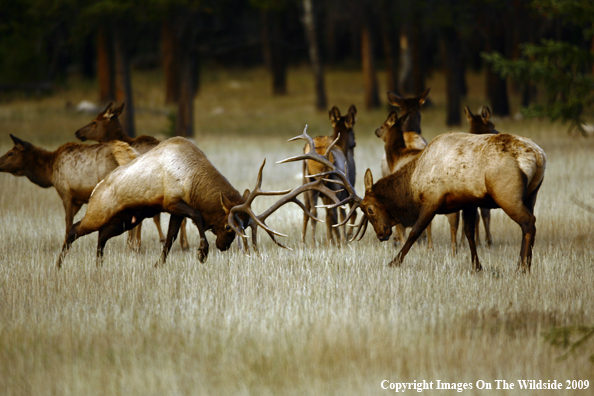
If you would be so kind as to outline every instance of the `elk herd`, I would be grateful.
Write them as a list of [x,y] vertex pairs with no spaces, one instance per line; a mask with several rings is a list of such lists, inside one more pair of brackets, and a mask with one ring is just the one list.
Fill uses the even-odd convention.
[[[537,195],[544,178],[546,156],[542,149],[528,138],[498,132],[493,125],[489,108],[484,106],[478,115],[473,114],[467,106],[464,110],[470,126],[470,133],[452,132],[439,135],[428,143],[421,134],[421,107],[427,99],[429,89],[417,97],[405,98],[388,92],[389,103],[401,111],[392,111],[374,133],[384,142],[385,154],[379,161],[382,177],[376,181],[368,168],[364,175],[365,194],[361,198],[355,191],[356,168],[354,153],[357,110],[353,104],[343,116],[336,106],[328,112],[334,133],[327,136],[309,137],[306,127],[302,134],[292,139],[305,141],[303,153],[279,162],[303,161],[303,181],[301,186],[284,191],[263,191],[261,187],[265,160],[260,168],[254,189],[240,193],[213,165],[197,146],[181,136],[161,141],[149,136],[128,137],[118,119],[125,106],[110,105],[88,124],[74,133],[78,139],[96,141],[96,144],[67,143],[50,152],[11,135],[15,146],[0,158],[0,171],[26,177],[43,188],[54,187],[61,199],[65,210],[66,236],[57,260],[60,268],[74,240],[98,231],[97,265],[101,265],[105,244],[111,238],[129,230],[128,243],[131,248],[139,249],[141,221],[153,217],[163,244],[163,251],[155,266],[163,265],[174,241],[180,233],[181,248],[188,249],[185,225],[186,217],[192,220],[199,232],[198,260],[205,263],[210,250],[205,231],[215,233],[217,250],[227,250],[238,235],[238,247],[247,253],[249,249],[246,228],[251,228],[252,248],[257,252],[257,229],[262,228],[278,246],[286,247],[276,239],[282,235],[265,224],[268,217],[286,203],[295,203],[303,212],[302,242],[306,242],[308,227],[315,244],[315,224],[319,222],[318,209],[324,209],[328,243],[342,244],[361,239],[370,222],[380,242],[390,240],[393,226],[402,247],[389,265],[399,266],[416,240],[427,230],[427,246],[432,248],[431,223],[436,214],[447,215],[450,224],[452,253],[457,251],[456,236],[461,212],[473,270],[481,271],[482,267],[477,254],[479,209],[482,217],[488,246],[492,244],[489,209],[500,208],[521,227],[522,237],[518,269],[525,273],[530,270],[536,230],[534,210]],[[272,206],[257,216],[251,204],[260,195],[280,196]],[[160,212],[171,214],[166,237],[161,231]],[[89,205],[83,219],[73,224],[75,215],[85,203]],[[409,236],[405,238],[405,228],[410,228]]]

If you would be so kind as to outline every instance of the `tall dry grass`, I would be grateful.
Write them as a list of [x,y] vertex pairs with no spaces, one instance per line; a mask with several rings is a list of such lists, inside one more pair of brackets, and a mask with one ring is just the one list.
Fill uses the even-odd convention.
[[[286,242],[294,251],[282,250],[260,233],[261,257],[246,258],[235,249],[218,253],[211,238],[211,253],[206,264],[199,264],[194,250],[185,254],[176,243],[165,267],[152,268],[160,253],[156,231],[150,222],[143,228],[143,246],[139,255],[126,250],[124,236],[108,242],[103,268],[95,268],[95,236],[88,236],[76,241],[60,272],[53,267],[63,238],[64,214],[55,190],[39,188],[23,178],[0,173],[0,395],[67,395],[354,394],[382,394],[381,381],[403,382],[424,381],[466,382],[528,379],[561,381],[579,379],[594,380],[592,363],[587,360],[592,345],[562,361],[557,359],[563,351],[550,346],[542,335],[556,326],[594,323],[594,269],[592,216],[569,202],[571,195],[593,202],[594,141],[565,134],[565,128],[542,121],[497,120],[497,130],[530,136],[548,153],[548,168],[536,207],[537,231],[533,270],[529,276],[515,273],[521,237],[520,228],[500,211],[493,211],[494,246],[478,248],[485,272],[473,275],[467,248],[454,257],[450,254],[448,228],[442,215],[434,226],[435,248],[430,252],[422,242],[414,246],[400,269],[385,267],[397,252],[390,243],[380,243],[370,229],[364,239],[340,249],[322,245],[323,226],[318,226],[318,248],[300,245],[302,215],[296,207],[285,207],[268,221],[273,228],[290,235]],[[265,73],[258,71],[213,71],[206,79],[196,103],[197,143],[238,190],[253,187],[258,166],[267,157],[264,180],[266,190],[299,186],[300,164],[273,164],[301,151],[302,143],[285,143],[308,123],[310,134],[326,134],[330,129],[326,114],[315,113],[312,106],[311,79],[306,69],[291,71],[288,98],[270,98]],[[89,99],[93,89],[70,88],[50,98],[4,104],[0,107],[1,153],[12,147],[7,132],[50,148],[74,139],[73,132],[92,118],[65,110],[65,102]],[[369,166],[377,176],[383,147],[372,131],[387,117],[386,109],[367,111],[359,107],[356,156],[359,175]],[[330,102],[346,110],[351,103],[361,104],[362,90],[358,73],[338,71],[328,74]],[[429,139],[445,131],[441,79],[431,80],[433,105],[423,113],[423,132]],[[162,95],[154,75],[137,75],[135,89],[139,109],[161,110]],[[167,127],[167,118],[158,112],[140,110],[137,119],[139,132],[160,135]],[[474,108],[481,104],[474,76],[468,103]],[[255,204],[261,211],[274,201],[265,196]],[[192,226],[189,240],[194,249],[199,239]],[[554,393],[588,395],[590,391],[563,391]],[[503,395],[522,394],[526,391],[496,391]],[[464,394],[488,394],[475,388]]]

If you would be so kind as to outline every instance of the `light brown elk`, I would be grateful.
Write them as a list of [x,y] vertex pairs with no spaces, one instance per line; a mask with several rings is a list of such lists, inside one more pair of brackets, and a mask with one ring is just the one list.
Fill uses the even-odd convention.
[[[398,223],[412,227],[409,237],[400,251],[390,264],[399,266],[411,247],[436,214],[446,214],[463,210],[465,234],[471,250],[471,263],[475,271],[482,271],[474,240],[474,230],[477,207],[500,208],[522,228],[522,240],[518,268],[524,272],[529,271],[532,263],[532,252],[536,233],[534,209],[538,192],[543,181],[546,167],[546,156],[542,149],[529,139],[517,135],[501,134],[476,135],[458,132],[451,132],[439,136],[414,158],[396,172],[374,183],[371,171],[367,170],[365,176],[365,195],[363,199],[357,196],[343,174],[341,178],[350,196],[338,204],[353,203],[353,210],[360,207],[364,214],[355,237],[363,235],[369,221],[373,226],[377,236],[382,242],[389,239],[394,225]],[[317,153],[310,153],[285,160],[290,161],[315,158]],[[307,139],[305,133],[298,138]],[[335,174],[340,175],[340,171],[332,170]]]
[[[210,162],[202,151],[187,139],[180,137],[175,137],[162,142],[154,149],[112,173],[99,184],[91,196],[85,217],[70,228],[57,262],[59,268],[73,242],[80,237],[98,231],[97,264],[101,263],[106,242],[111,238],[133,227],[144,219],[165,211],[171,214],[167,236],[160,259],[156,265],[164,264],[184,218],[189,216],[197,227],[200,235],[198,261],[205,262],[208,256],[209,245],[204,232],[210,230],[216,235],[216,246],[221,252],[229,248],[237,232],[243,236],[243,230],[250,225],[255,237],[255,227],[262,226],[278,245],[274,235],[280,235],[266,226],[265,220],[272,212],[288,202],[294,202],[305,209],[303,204],[296,199],[297,195],[311,188],[321,188],[315,182],[294,191],[266,192],[260,190],[263,164],[259,173],[256,188],[251,194],[248,189],[242,196]],[[251,211],[250,204],[257,195],[274,195],[287,194],[270,209],[258,216]]]
[[[16,176],[24,176],[37,185],[44,188],[54,187],[61,198],[65,211],[66,234],[72,225],[74,217],[84,203],[88,202],[92,192],[99,182],[120,165],[126,164],[138,156],[137,152],[124,142],[114,142],[103,144],[87,145],[75,143],[68,143],[59,147],[54,151],[48,151],[16,137],[10,134],[15,146],[0,158],[0,171],[10,173]],[[139,240],[131,241],[137,248]]]
[[[118,107],[112,102],[88,124],[81,128],[75,132],[76,137],[82,141],[90,140],[100,142],[122,141],[127,143],[141,154],[144,154],[158,145],[161,141],[151,136],[141,136],[134,138],[129,137],[125,132],[119,120],[119,117],[125,108],[125,102]],[[186,220],[182,224],[180,235],[180,244],[183,250],[187,250],[189,246],[186,233]],[[165,237],[162,231],[160,220],[160,215],[156,215],[153,219],[157,228],[161,242],[165,242]],[[141,233],[141,223],[137,228],[137,232]]]
[[[334,141],[333,149],[331,149],[328,158],[335,166],[345,172],[351,184],[355,185],[356,175],[356,167],[354,157],[355,138],[354,129],[357,111],[355,106],[351,105],[346,115],[342,116],[339,109],[335,106],[329,111],[329,116],[333,129],[333,134],[329,136],[319,136],[313,139],[315,150],[318,154],[325,154]],[[338,244],[346,242],[344,227],[341,234],[339,228],[332,226],[338,222],[337,209],[326,209],[327,238],[329,242],[333,244],[335,234]],[[312,176],[325,172],[326,168],[321,163],[314,161],[305,161],[303,167],[303,184],[307,184]],[[316,204],[321,192],[316,190],[310,190],[305,196],[305,207],[317,216]],[[306,238],[309,215],[304,213],[302,241],[305,242]],[[315,247],[315,229],[316,223],[312,220],[312,239]],[[329,188],[339,190],[339,186],[333,183],[325,183]],[[322,194],[322,200],[326,205],[330,203],[329,198]],[[338,193],[338,199],[346,197],[345,192]],[[310,150],[309,144],[305,144],[304,153]],[[345,213],[344,209],[340,208],[341,217],[344,218]]]

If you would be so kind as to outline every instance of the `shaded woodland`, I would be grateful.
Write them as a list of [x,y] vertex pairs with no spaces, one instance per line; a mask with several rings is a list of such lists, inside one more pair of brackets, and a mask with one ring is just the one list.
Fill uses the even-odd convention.
[[581,0],[568,1],[576,7],[568,11],[551,0],[436,1],[384,0],[369,2],[358,0],[202,0],[118,0],[4,0],[0,6],[0,90],[2,94],[15,91],[50,92],[75,73],[98,83],[98,102],[126,101],[126,118],[122,120],[129,135],[135,136],[131,70],[155,68],[163,72],[166,104],[175,109],[175,134],[193,136],[193,100],[200,92],[200,69],[221,67],[265,67],[270,73],[270,95],[291,95],[287,85],[287,69],[293,65],[310,64],[315,85],[315,107],[323,111],[328,109],[324,79],[324,68],[340,67],[355,68],[362,70],[364,92],[363,105],[367,108],[379,107],[384,93],[378,87],[377,72],[385,71],[388,90],[405,95],[422,93],[426,88],[427,75],[441,70],[446,78],[448,125],[461,125],[461,102],[467,90],[465,77],[467,70],[484,70],[486,99],[496,117],[510,115],[509,91],[522,92],[522,106],[528,106],[538,98],[538,89],[531,80],[505,70],[480,54],[499,54],[503,60],[521,59],[523,44],[539,44],[544,39],[555,40],[585,51],[587,57],[574,73],[585,72],[592,81],[592,49],[591,21],[579,19],[579,14],[593,15],[592,6]]

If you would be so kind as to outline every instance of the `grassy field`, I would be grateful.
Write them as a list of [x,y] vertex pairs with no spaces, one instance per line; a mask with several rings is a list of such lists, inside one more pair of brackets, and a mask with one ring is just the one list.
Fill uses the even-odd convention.
[[[400,269],[385,267],[398,251],[391,243],[380,243],[370,228],[364,238],[341,249],[323,244],[324,226],[318,226],[318,248],[300,244],[302,215],[297,207],[285,207],[267,221],[274,228],[289,235],[290,252],[279,248],[260,232],[261,257],[247,258],[235,248],[223,253],[216,251],[211,233],[211,253],[205,265],[197,262],[195,249],[183,253],[176,242],[165,268],[153,268],[160,252],[156,229],[148,222],[144,227],[141,253],[128,252],[123,235],[108,242],[103,268],[95,268],[95,235],[76,241],[60,272],[53,268],[64,233],[64,211],[54,189],[41,189],[24,178],[0,173],[0,395],[361,395],[394,393],[381,387],[381,382],[434,382],[429,394],[451,394],[456,391],[435,391],[436,381],[473,384],[464,394],[520,395],[517,380],[561,381],[590,380],[590,389],[553,391],[548,394],[592,394],[594,366],[587,358],[593,353],[592,342],[562,361],[557,358],[565,351],[550,345],[544,335],[559,326],[594,325],[594,258],[593,215],[570,203],[572,194],[590,203],[594,202],[594,140],[567,135],[565,127],[538,120],[520,121],[495,119],[497,130],[529,136],[546,151],[548,158],[546,177],[536,205],[537,231],[533,269],[529,276],[515,273],[521,238],[520,228],[500,211],[492,212],[493,248],[479,247],[484,273],[472,274],[468,248],[452,257],[445,217],[435,219],[433,251],[421,243],[414,246]],[[239,191],[253,187],[258,168],[264,158],[268,159],[264,174],[264,189],[290,188],[300,185],[300,164],[274,164],[279,160],[301,152],[302,143],[285,143],[308,125],[311,136],[331,132],[327,114],[313,111],[312,79],[307,69],[295,69],[289,76],[289,97],[271,98],[265,72],[229,70],[205,73],[201,94],[196,100],[197,144]],[[65,104],[96,99],[96,88],[73,81],[72,87],[47,98],[14,100],[0,105],[0,153],[12,148],[8,132],[49,149],[74,139],[74,131],[91,120],[92,116],[72,112]],[[329,100],[344,112],[352,102],[359,107],[356,129],[357,188],[363,195],[362,174],[369,167],[378,178],[383,145],[373,132],[387,117],[387,107],[369,112],[362,108],[362,80],[358,72],[332,71],[327,76]],[[158,74],[141,74],[134,80],[138,132],[162,137],[168,128]],[[445,131],[443,81],[437,74],[430,82],[433,105],[423,112],[423,134],[430,139]],[[474,110],[482,104],[482,76],[470,76],[467,104]],[[498,379],[515,383],[514,390],[496,390]],[[260,212],[273,203],[273,198],[263,197],[255,203]],[[198,246],[197,230],[191,225],[189,237],[192,248]],[[477,380],[492,384],[493,391],[477,390]]]

